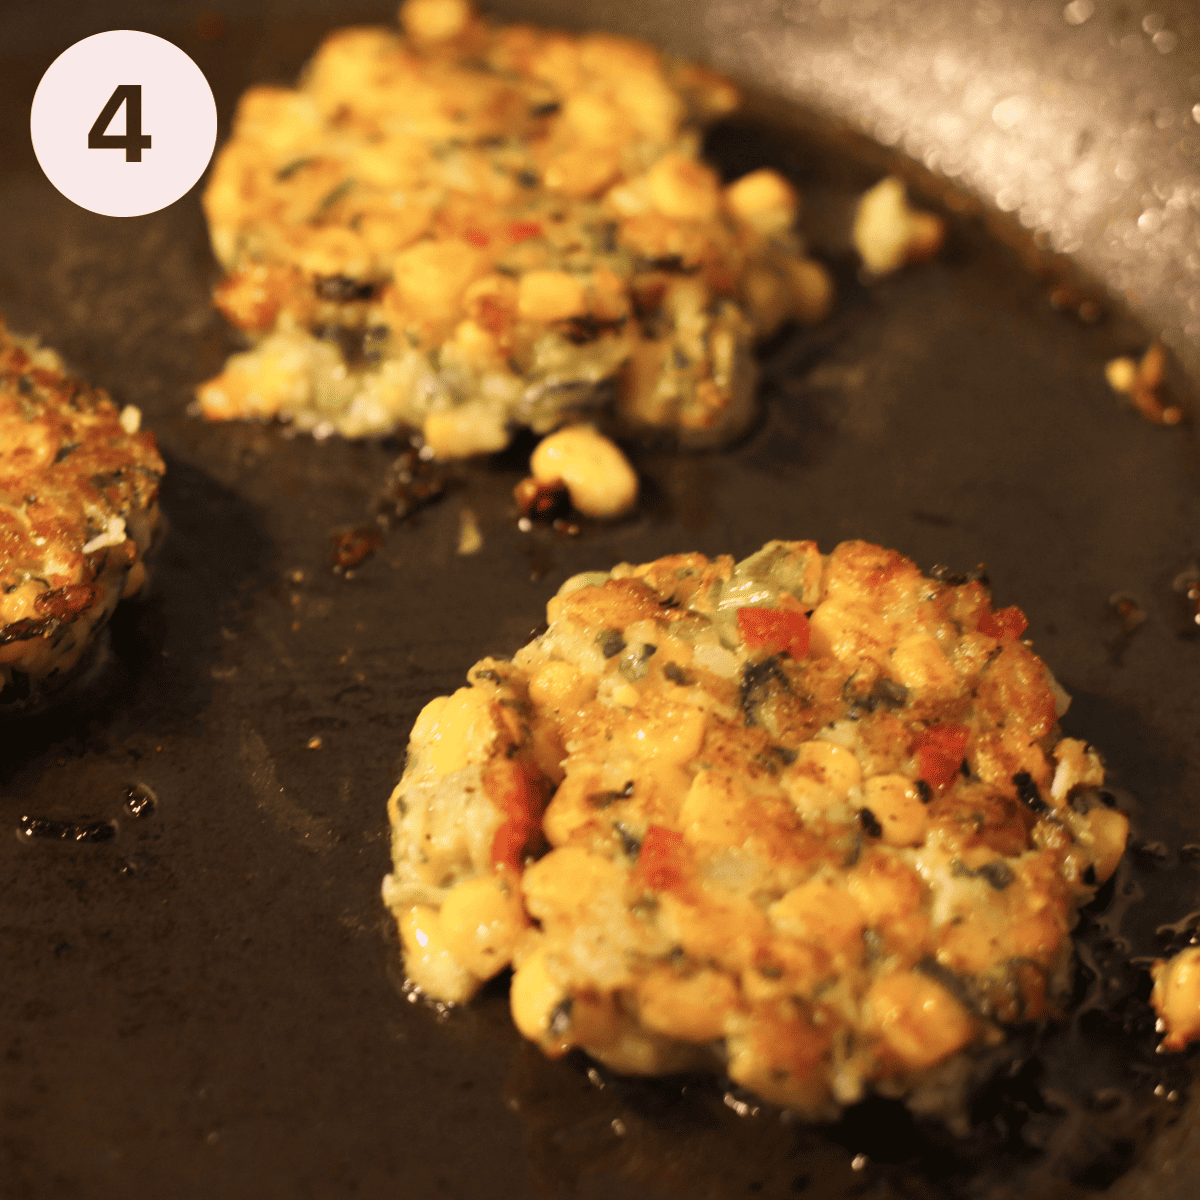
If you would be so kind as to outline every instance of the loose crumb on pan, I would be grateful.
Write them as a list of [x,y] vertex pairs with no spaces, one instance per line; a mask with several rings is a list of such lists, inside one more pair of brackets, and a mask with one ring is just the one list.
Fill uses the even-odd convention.
[[854,245],[868,270],[876,275],[888,274],[907,264],[929,259],[940,248],[945,236],[945,222],[934,214],[918,210],[909,205],[904,184],[897,176],[887,176],[862,195],[856,210],[852,231]]
[[469,556],[477,553],[483,548],[483,538],[475,512],[469,506],[465,506],[460,510],[459,519],[459,533],[456,553],[461,556]]
[[1171,426],[1179,424],[1183,416],[1182,409],[1177,405],[1165,403],[1160,394],[1165,381],[1166,353],[1161,343],[1153,342],[1139,361],[1129,357],[1119,357],[1109,361],[1105,367],[1106,380],[1113,390],[1128,397],[1141,415],[1154,423]]
[[755,368],[750,346],[788,321],[820,321],[833,301],[829,273],[806,255],[794,227],[800,201],[788,180],[764,168],[725,186],[699,156],[700,130],[739,102],[734,87],[706,70],[668,60],[645,43],[606,34],[571,35],[522,25],[493,26],[457,0],[411,0],[399,11],[403,31],[362,27],[334,31],[321,45],[296,88],[254,86],[240,100],[231,138],[218,154],[204,200],[214,250],[226,274],[214,293],[217,306],[252,343],[198,390],[200,409],[210,419],[283,417],[308,430],[362,437],[414,426],[441,459],[503,448],[516,425],[542,432],[606,405],[632,430],[669,432],[685,444],[714,444],[736,435],[752,420]]
[[851,541],[822,556],[813,542],[772,542],[746,560],[688,554],[573,577],[547,605],[548,628],[509,660],[485,658],[468,672],[469,686],[429,702],[412,728],[406,768],[389,802],[394,862],[382,892],[399,925],[409,980],[440,1002],[466,1001],[485,980],[512,966],[511,1007],[517,1028],[552,1057],[578,1047],[618,1071],[649,1074],[709,1066],[768,1099],[818,1119],[874,1090],[953,1120],[968,1080],[1010,1026],[1053,1015],[1067,992],[1074,909],[1111,875],[1125,847],[1128,819],[1098,798],[1104,768],[1094,748],[1058,733],[1066,696],[1023,639],[1027,621],[1017,607],[995,609],[978,579],[927,577],[898,553]]
[[157,494],[164,467],[151,432],[140,431],[141,413],[131,405],[119,410],[105,392],[66,374],[59,356],[32,340],[9,334],[0,319],[0,707],[36,707],[76,675],[119,601],[141,589],[146,576],[145,560],[159,522]]

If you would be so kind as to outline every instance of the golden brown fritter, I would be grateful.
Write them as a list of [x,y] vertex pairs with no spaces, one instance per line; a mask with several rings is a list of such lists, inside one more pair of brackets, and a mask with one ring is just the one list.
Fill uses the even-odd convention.
[[873,1088],[949,1116],[976,1059],[1001,1040],[1004,1026],[1050,1015],[1065,989],[1074,911],[1114,869],[1125,845],[1127,818],[1101,801],[1102,764],[1090,746],[1058,735],[1057,712],[1066,698],[1025,641],[1019,609],[994,610],[982,584],[931,579],[897,552],[848,541],[824,557],[812,542],[773,542],[743,562],[685,554],[569,580],[547,606],[548,630],[506,662],[487,658],[469,672],[470,686],[428,704],[412,731],[407,768],[391,799],[394,870],[383,892],[400,925],[409,977],[435,998],[461,1001],[510,962],[515,1024],[551,1056],[577,1046],[620,1071],[661,1072],[711,1062],[760,1095],[813,1116],[827,1115]]
[[198,391],[201,409],[210,419],[283,416],[318,434],[371,435],[414,426],[441,458],[500,449],[518,424],[544,433],[575,414],[613,402],[627,427],[670,431],[687,443],[712,443],[739,433],[751,417],[754,370],[749,344],[789,319],[818,320],[828,308],[831,283],[823,268],[805,258],[793,226],[799,201],[789,183],[772,170],[758,170],[726,187],[698,157],[699,130],[738,102],[731,85],[697,68],[670,63],[647,44],[605,34],[572,35],[520,25],[496,27],[477,17],[464,0],[411,0],[400,10],[404,33],[381,28],[345,28],[326,37],[296,89],[253,87],[240,102],[231,138],[218,155],[204,201],[215,253],[227,272],[214,297],[223,314],[255,343]]

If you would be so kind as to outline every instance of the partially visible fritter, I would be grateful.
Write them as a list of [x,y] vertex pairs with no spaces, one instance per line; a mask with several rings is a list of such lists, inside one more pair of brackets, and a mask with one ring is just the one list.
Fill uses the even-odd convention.
[[216,255],[227,273],[214,298],[224,315],[254,342],[198,391],[200,407],[209,419],[279,416],[315,433],[363,436],[414,426],[441,458],[500,449],[518,425],[544,433],[585,411],[613,404],[626,429],[668,431],[687,444],[713,444],[737,434],[752,417],[755,372],[750,344],[790,319],[817,320],[828,310],[832,284],[823,268],[806,258],[793,227],[799,200],[788,182],[772,170],[758,170],[726,187],[698,158],[699,130],[738,103],[733,87],[701,69],[667,62],[652,47],[630,39],[486,24],[464,0],[410,0],[401,11],[402,35],[383,28],[344,28],[324,40],[297,89],[255,86],[241,99],[230,140],[219,153],[204,201]]
[[139,590],[146,574],[143,560],[158,520],[157,494],[164,467],[151,432],[139,432],[140,413],[132,406],[119,411],[104,392],[65,374],[59,356],[30,340],[9,335],[0,321],[0,708],[15,708],[43,701],[72,675],[121,598]]
[[1165,1051],[1179,1051],[1200,1038],[1200,947],[1189,947],[1167,960],[1155,960],[1151,968],[1151,975],[1154,981],[1150,999],[1157,1015],[1156,1030],[1164,1036],[1160,1047]]
[[743,562],[692,554],[570,579],[548,605],[548,630],[509,660],[484,659],[469,672],[470,686],[429,703],[412,729],[407,767],[390,801],[394,867],[383,893],[400,926],[408,977],[434,998],[459,1002],[511,963],[511,1005],[516,1026],[553,1057],[577,1046],[621,1072],[656,1073],[709,1064],[768,1099],[820,1118],[876,1089],[952,1120],[967,1081],[1010,1026],[1051,1016],[1066,990],[1075,909],[1116,869],[1129,824],[1101,795],[1102,762],[1083,741],[1058,736],[1057,716],[1066,698],[1022,637],[1026,621],[1016,608],[994,610],[980,582],[929,578],[898,553],[851,541],[823,557],[813,542],[773,542]]

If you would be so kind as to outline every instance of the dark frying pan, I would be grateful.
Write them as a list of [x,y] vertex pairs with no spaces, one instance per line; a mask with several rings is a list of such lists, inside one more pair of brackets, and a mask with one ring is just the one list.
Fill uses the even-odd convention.
[[[812,237],[833,259],[842,301],[832,322],[766,348],[763,423],[729,454],[638,453],[648,498],[636,519],[574,538],[515,529],[509,495],[523,467],[519,451],[451,472],[446,499],[397,528],[351,576],[331,571],[331,534],[370,518],[398,446],[316,443],[271,427],[205,426],[185,414],[193,384],[214,372],[233,342],[206,302],[214,272],[195,195],[156,215],[122,221],[91,216],[59,197],[39,174],[25,130],[39,75],[67,45],[102,28],[143,28],[179,43],[210,77],[224,124],[247,83],[290,80],[325,28],[392,15],[373,3],[115,0],[104,7],[11,0],[0,45],[0,304],[14,328],[40,333],[93,379],[144,410],[170,461],[164,500],[172,525],[150,596],[113,620],[111,660],[91,691],[53,713],[0,727],[0,1072],[0,1195],[7,1197],[790,1197],[1192,1197],[1200,1175],[1191,1057],[1156,1058],[1138,959],[1185,942],[1197,904],[1200,773],[1195,697],[1200,641],[1176,579],[1200,558],[1200,494],[1193,429],[1150,426],[1107,391],[1102,364],[1160,335],[1174,353],[1172,388],[1188,404],[1200,377],[1199,15],[1183,0],[1143,9],[1095,0],[909,0],[718,0],[696,5],[506,3],[503,14],[634,32],[724,68],[775,100],[713,134],[712,153],[731,172],[769,161],[794,174],[808,198]],[[384,807],[415,712],[485,652],[511,653],[539,622],[545,598],[571,572],[688,549],[745,554],[770,537],[867,538],[960,570],[986,559],[999,601],[1025,607],[1038,648],[1076,698],[1065,727],[1100,744],[1136,826],[1136,844],[1115,886],[1083,920],[1074,1018],[1015,1046],[1011,1071],[978,1098],[971,1137],[959,1141],[877,1102],[829,1128],[807,1129],[703,1079],[639,1085],[593,1073],[582,1060],[548,1064],[510,1030],[502,985],[466,1011],[443,1014],[405,999],[377,889],[388,862]],[[844,253],[845,201],[894,160],[958,215],[939,261],[867,289]],[[21,817],[117,823],[110,841],[32,840],[17,835]],[[1094,285],[1107,316],[1089,325],[1049,302]],[[486,544],[474,558],[454,553],[462,508],[477,513]],[[1135,628],[1109,601],[1119,593],[1145,617]]]

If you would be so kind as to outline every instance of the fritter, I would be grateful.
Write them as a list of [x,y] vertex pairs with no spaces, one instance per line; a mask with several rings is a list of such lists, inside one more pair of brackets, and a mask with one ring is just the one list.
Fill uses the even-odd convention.
[[399,924],[409,979],[435,999],[460,1002],[511,963],[511,1007],[517,1028],[553,1057],[577,1046],[620,1072],[659,1073],[709,1064],[761,1096],[817,1119],[875,1090],[948,1117],[1009,1026],[1052,1016],[1066,989],[1074,911],[1116,869],[1129,824],[1100,791],[1104,769],[1094,749],[1057,731],[1065,695],[1025,641],[1021,611],[994,607],[982,582],[926,575],[899,553],[851,541],[823,557],[813,542],[773,542],[743,561],[686,554],[570,579],[547,606],[548,629],[508,661],[486,658],[468,673],[470,686],[428,703],[412,730],[407,765],[390,801],[394,868],[382,891]]
[[64,373],[60,357],[32,341],[8,334],[0,320],[0,708],[24,707],[44,700],[74,676],[121,598],[137,592],[146,578],[143,557],[150,546],[159,517],[156,497],[164,467],[151,432],[139,432],[140,412],[131,406],[119,411],[106,393]]
[[687,444],[712,444],[736,435],[752,417],[755,370],[750,344],[790,319],[818,320],[830,306],[830,276],[806,257],[793,226],[799,199],[785,178],[765,168],[725,186],[698,158],[700,128],[738,103],[732,86],[699,68],[671,63],[643,42],[601,34],[576,36],[523,26],[489,26],[462,0],[410,0],[400,11],[404,35],[381,28],[344,28],[325,39],[297,88],[253,87],[244,96],[203,198],[215,254],[227,273],[215,292],[216,305],[254,344],[198,390],[200,410],[211,419],[279,416],[317,434],[371,435],[415,427],[441,458],[501,449],[519,424],[544,433],[585,411],[613,404],[626,429],[670,432]]

